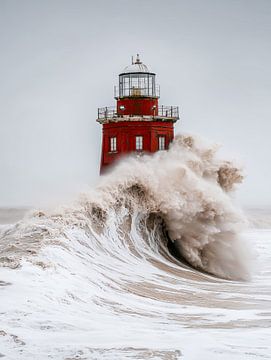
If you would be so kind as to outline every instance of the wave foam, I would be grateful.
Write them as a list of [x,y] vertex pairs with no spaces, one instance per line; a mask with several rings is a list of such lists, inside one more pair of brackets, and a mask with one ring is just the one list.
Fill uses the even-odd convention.
[[[125,247],[127,251],[140,254],[146,244],[156,251],[165,251],[164,246],[168,241],[172,242],[182,258],[194,268],[227,279],[243,280],[249,278],[250,260],[249,247],[239,234],[246,226],[246,220],[241,211],[234,206],[229,193],[233,191],[236,183],[240,183],[243,177],[239,169],[230,162],[221,160],[217,156],[217,146],[205,145],[202,140],[189,136],[177,136],[169,150],[159,152],[151,156],[147,155],[132,157],[121,162],[108,174],[103,176],[97,188],[87,194],[83,194],[77,204],[72,208],[62,209],[58,212],[36,212],[13,227],[5,230],[2,235],[0,264],[12,267],[18,266],[21,258],[34,256],[42,247],[52,243],[61,246],[68,246],[68,237],[67,226],[83,229],[90,239],[94,237],[98,243],[99,251],[110,251],[110,246],[115,247],[115,255],[117,251],[116,245]],[[133,226],[139,231],[138,236],[132,234]],[[152,242],[149,238],[152,233]]]

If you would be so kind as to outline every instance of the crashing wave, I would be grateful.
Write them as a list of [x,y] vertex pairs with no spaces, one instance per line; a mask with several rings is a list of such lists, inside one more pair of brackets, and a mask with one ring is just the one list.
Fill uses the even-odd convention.
[[79,229],[91,247],[95,243],[96,251],[107,252],[114,256],[120,256],[119,249],[124,248],[134,256],[141,257],[156,253],[172,258],[172,254],[194,268],[226,279],[243,280],[249,278],[250,256],[248,246],[239,234],[246,226],[246,221],[241,211],[234,206],[229,193],[233,191],[236,183],[242,182],[243,177],[238,167],[227,161],[220,160],[217,156],[217,146],[206,146],[202,140],[189,136],[177,136],[168,151],[161,151],[150,156],[131,157],[121,162],[109,173],[103,176],[98,186],[93,191],[82,195],[80,199],[73,207],[44,212],[38,211],[28,215],[25,219],[13,226],[3,230],[0,243],[0,264],[11,267],[18,267],[23,257],[35,263],[35,256],[45,245],[68,247],[73,235],[73,229]]

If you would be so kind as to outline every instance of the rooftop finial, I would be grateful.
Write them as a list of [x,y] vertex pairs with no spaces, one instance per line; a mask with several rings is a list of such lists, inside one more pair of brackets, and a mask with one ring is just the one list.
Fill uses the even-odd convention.
[[135,63],[137,64],[141,64],[140,57],[139,59],[139,54],[137,54],[136,61]]

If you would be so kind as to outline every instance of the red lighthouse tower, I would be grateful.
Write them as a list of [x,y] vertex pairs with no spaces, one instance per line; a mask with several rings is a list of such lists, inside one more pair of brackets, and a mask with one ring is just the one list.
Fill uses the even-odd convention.
[[179,119],[179,111],[177,106],[159,106],[158,101],[160,93],[160,88],[156,84],[155,73],[150,72],[148,68],[140,60],[139,55],[137,55],[136,62],[132,61],[131,65],[127,66],[119,76],[119,86],[115,88],[115,98],[117,101],[117,106],[113,108],[107,107],[98,109],[98,117],[97,121],[103,126],[103,133],[101,163],[101,173],[117,159],[126,154],[131,152],[144,153],[152,153],[161,150],[166,150],[174,137],[174,128],[173,124]]

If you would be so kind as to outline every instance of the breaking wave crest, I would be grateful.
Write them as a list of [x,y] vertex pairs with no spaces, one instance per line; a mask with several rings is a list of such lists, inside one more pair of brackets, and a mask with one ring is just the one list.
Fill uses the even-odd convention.
[[37,260],[36,255],[47,246],[52,245],[71,250],[77,248],[79,255],[88,249],[89,260],[98,266],[104,266],[100,256],[106,255],[107,259],[117,259],[119,267],[132,263],[134,259],[148,261],[160,261],[161,257],[182,267],[190,266],[196,269],[225,279],[244,280],[249,279],[250,257],[248,246],[239,234],[246,226],[246,221],[240,210],[235,207],[229,194],[233,191],[236,183],[241,183],[243,178],[239,169],[230,162],[221,160],[217,156],[217,146],[205,145],[202,140],[189,136],[177,136],[169,150],[156,153],[152,156],[146,155],[130,158],[121,162],[109,173],[103,176],[98,186],[90,192],[82,195],[74,206],[51,211],[36,211],[30,214],[23,220],[15,225],[2,230],[0,246],[0,265],[17,268],[23,259],[44,267],[50,266],[49,262]]

